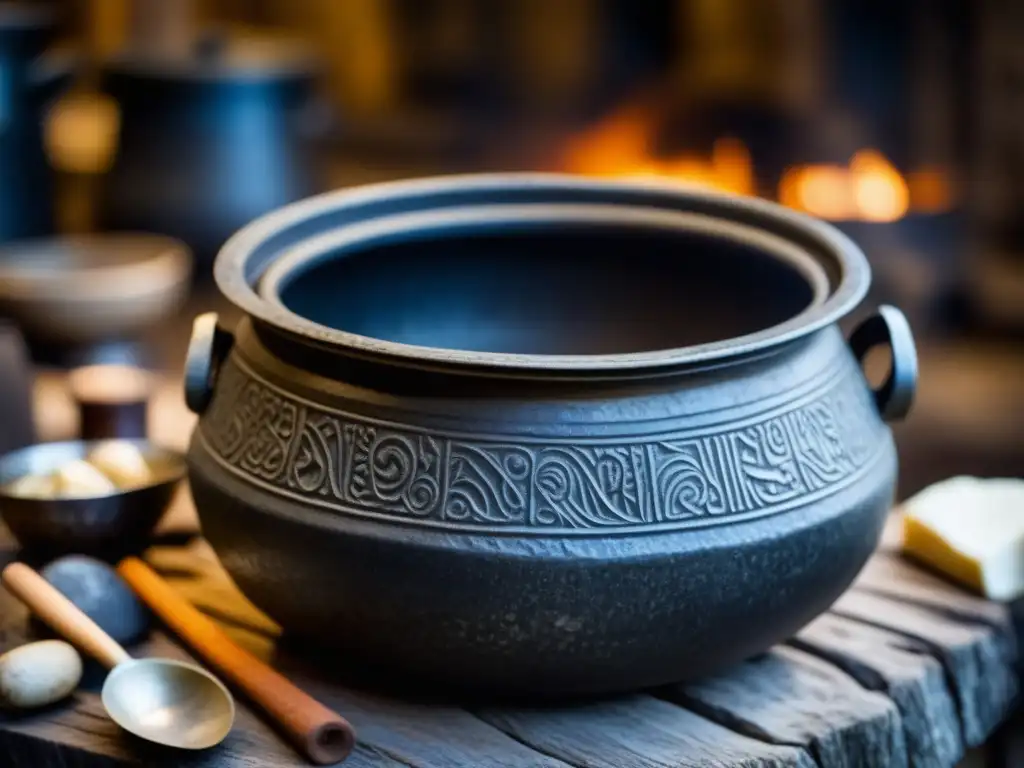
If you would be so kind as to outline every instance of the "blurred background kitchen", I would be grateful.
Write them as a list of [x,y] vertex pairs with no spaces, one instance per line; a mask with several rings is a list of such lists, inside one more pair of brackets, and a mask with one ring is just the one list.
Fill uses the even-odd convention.
[[[251,219],[289,202],[328,189],[412,176],[491,170],[563,171],[594,176],[658,176],[768,198],[836,223],[864,247],[876,273],[870,306],[885,300],[904,308],[917,332],[922,356],[918,409],[900,430],[903,496],[952,473],[1019,475],[1024,462],[1024,8],[1013,0],[238,0],[67,0],[0,4],[0,314],[8,319],[0,363],[0,448],[28,442],[26,429],[54,438],[74,430],[74,411],[61,397],[64,371],[92,362],[126,363],[165,373],[161,417],[148,428],[177,442],[189,425],[177,382],[193,315],[219,305],[211,278],[213,257],[226,238]],[[35,380],[32,409],[20,393]]]

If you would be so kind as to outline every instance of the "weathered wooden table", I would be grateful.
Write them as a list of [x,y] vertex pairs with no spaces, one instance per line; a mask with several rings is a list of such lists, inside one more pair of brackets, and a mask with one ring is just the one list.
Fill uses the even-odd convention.
[[[552,708],[462,708],[437,702],[403,701],[330,682],[277,648],[278,627],[240,597],[201,538],[188,542],[153,546],[146,558],[186,596],[222,624],[237,641],[273,663],[303,687],[348,718],[358,730],[359,744],[346,765],[438,768],[502,766],[588,767],[733,766],[953,766],[969,747],[981,745],[1010,713],[1017,687],[1015,633],[1007,608],[973,597],[908,564],[883,546],[853,587],[826,613],[788,642],[720,676],[697,683],[581,705]],[[83,768],[120,765],[273,768],[305,764],[260,718],[242,705],[234,731],[221,747],[193,756],[148,748],[120,732],[104,715],[96,692],[78,692],[72,702],[32,716],[0,718],[0,766]],[[0,592],[0,641],[6,648],[22,643],[29,633],[26,612],[9,595]],[[188,657],[179,644],[158,630],[148,642],[131,650],[137,654]],[[3,537],[0,560],[16,556],[10,537]]]
[[[202,539],[168,535],[146,555],[149,562],[238,641],[274,664],[297,683],[348,718],[358,730],[358,746],[345,765],[438,768],[509,766],[625,768],[799,766],[827,768],[834,766],[953,766],[969,748],[983,744],[1010,715],[1017,687],[1015,631],[1009,609],[974,597],[901,560],[890,534],[853,587],[826,613],[788,642],[711,680],[576,706],[541,709],[460,708],[447,703],[399,700],[332,682],[278,644],[278,628],[237,593]],[[234,731],[223,745],[207,753],[188,755],[155,750],[125,736],[105,717],[96,692],[83,691],[70,703],[27,717],[0,716],[0,767],[57,768],[129,765],[275,768],[305,764],[265,723],[242,704]],[[174,386],[159,397],[151,427],[160,441],[181,445],[192,423]],[[0,651],[25,641],[29,629],[25,610],[0,589]],[[41,429],[50,440],[70,430],[58,396],[48,398]],[[158,631],[147,644],[131,649],[137,655],[188,656],[179,643]],[[164,529],[194,529],[194,512],[185,493],[168,516]],[[0,564],[17,556],[10,538],[0,534]]]

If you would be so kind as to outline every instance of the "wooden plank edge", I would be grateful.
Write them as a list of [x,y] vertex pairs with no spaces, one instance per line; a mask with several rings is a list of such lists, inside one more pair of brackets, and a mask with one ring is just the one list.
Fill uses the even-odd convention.
[[[86,751],[74,744],[55,741],[30,733],[19,730],[0,728],[0,765],[9,766],[30,766],[34,768],[44,768],[48,765],[61,768],[72,765],[76,768],[123,768],[127,766],[138,766],[137,762],[112,756]],[[40,755],[51,755],[45,762],[39,762]]]
[[[963,728],[963,741],[969,747],[980,745],[1009,713],[1017,691],[1016,676],[1011,659],[1005,655],[1005,649],[994,630],[984,625],[963,623],[927,607],[908,604],[887,596],[851,590],[836,601],[829,613],[893,632],[921,643],[941,664],[954,697]],[[993,671],[992,666],[999,667],[1000,686],[980,685],[981,674]],[[971,634],[979,641],[966,646],[963,641]],[[924,624],[933,623],[926,630]],[[1004,710],[997,718],[997,710]]]
[[[893,701],[882,693],[865,688],[831,660],[806,653],[799,649],[780,645],[717,676],[689,684],[672,685],[656,693],[740,734],[772,744],[804,749],[821,768],[843,765],[852,760],[854,764],[883,765],[892,768],[909,765],[901,713]],[[807,717],[793,717],[803,711]]]
[[[564,707],[526,708],[495,707],[473,710],[475,715],[526,746],[578,768],[630,768],[641,765],[645,768],[705,768],[710,765],[722,768],[822,768],[808,751],[794,746],[773,744],[733,730],[673,702],[645,693],[640,693],[606,700]],[[626,763],[627,755],[636,759]]]
[[883,693],[893,701],[900,712],[910,765],[916,768],[954,767],[965,755],[962,721],[943,666],[921,643],[886,630],[826,612],[807,625],[786,644],[838,666],[865,688]]
[[882,594],[915,605],[925,607],[961,621],[985,624],[1006,635],[1012,648],[1016,649],[1017,641],[1013,618],[1012,605],[992,601],[970,591],[924,564],[914,561],[898,552],[878,552],[868,562],[852,585],[852,589]]

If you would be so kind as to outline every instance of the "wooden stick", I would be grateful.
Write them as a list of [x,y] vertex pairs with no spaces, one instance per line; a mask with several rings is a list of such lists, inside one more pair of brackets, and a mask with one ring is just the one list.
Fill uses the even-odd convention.
[[354,746],[355,736],[352,726],[344,719],[299,689],[283,676],[237,645],[213,622],[176,593],[168,583],[147,565],[137,558],[128,557],[119,564],[118,571],[136,593],[165,623],[209,664],[270,716],[294,745],[315,764],[330,765],[343,761]]

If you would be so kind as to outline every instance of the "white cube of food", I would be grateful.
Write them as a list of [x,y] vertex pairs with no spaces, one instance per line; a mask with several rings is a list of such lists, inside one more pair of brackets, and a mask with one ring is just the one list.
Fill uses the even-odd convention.
[[25,498],[52,499],[59,495],[57,483],[52,475],[46,474],[31,474],[20,478],[9,484],[4,491],[10,495]]
[[992,599],[1009,601],[1024,594],[1024,481],[1016,479],[983,479],[971,477],[956,477],[929,487],[904,503],[904,551],[910,556],[931,566]]
[[59,495],[63,497],[83,497],[107,495],[115,492],[118,488],[106,475],[88,462],[81,460],[74,460],[60,467],[56,473],[55,478]]
[[141,451],[133,443],[122,441],[111,441],[102,444],[91,452],[88,458],[89,462],[103,473],[121,488],[130,488],[142,486],[151,482],[152,474],[147,462]]

